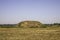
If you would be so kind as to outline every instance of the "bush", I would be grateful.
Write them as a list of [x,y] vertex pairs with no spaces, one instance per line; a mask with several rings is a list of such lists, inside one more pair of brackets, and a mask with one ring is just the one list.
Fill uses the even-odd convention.
[[41,28],[47,28],[47,25],[42,24],[40,27]]

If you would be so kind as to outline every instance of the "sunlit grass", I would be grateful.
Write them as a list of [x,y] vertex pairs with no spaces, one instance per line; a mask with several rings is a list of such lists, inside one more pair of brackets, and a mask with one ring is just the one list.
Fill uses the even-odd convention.
[[59,28],[54,29],[44,28],[0,28],[0,40],[60,40],[60,32]]

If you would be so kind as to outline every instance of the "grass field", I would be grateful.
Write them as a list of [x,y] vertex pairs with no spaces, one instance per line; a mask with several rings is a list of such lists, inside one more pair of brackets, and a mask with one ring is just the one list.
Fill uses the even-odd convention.
[[57,28],[53,29],[46,28],[48,29],[42,28],[0,28],[0,40],[60,40],[60,28],[55,29]]

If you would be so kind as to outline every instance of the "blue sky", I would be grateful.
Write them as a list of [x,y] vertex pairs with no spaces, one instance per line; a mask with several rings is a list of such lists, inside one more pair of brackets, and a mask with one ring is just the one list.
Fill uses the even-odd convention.
[[21,21],[30,20],[40,21],[42,23],[60,23],[60,0],[0,0],[0,24],[15,24],[21,22]]

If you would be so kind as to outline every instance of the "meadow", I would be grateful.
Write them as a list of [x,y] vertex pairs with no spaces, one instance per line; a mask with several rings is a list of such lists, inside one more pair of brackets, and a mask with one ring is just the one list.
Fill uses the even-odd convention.
[[0,28],[0,40],[60,40],[60,27],[58,28]]

